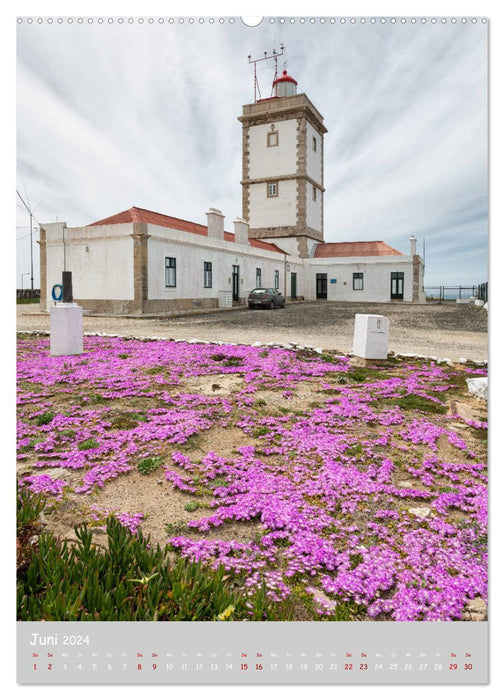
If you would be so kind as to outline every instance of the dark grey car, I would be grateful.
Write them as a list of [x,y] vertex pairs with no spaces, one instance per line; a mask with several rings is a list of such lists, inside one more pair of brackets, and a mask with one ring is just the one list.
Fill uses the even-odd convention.
[[257,308],[268,308],[272,309],[275,307],[285,307],[285,297],[279,290],[272,288],[261,288],[252,289],[249,295],[248,300],[248,305],[250,309]]

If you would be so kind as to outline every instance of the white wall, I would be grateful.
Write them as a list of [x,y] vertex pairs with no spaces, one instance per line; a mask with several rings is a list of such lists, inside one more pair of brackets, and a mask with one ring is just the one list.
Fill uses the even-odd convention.
[[[66,253],[66,269],[72,272],[73,297],[80,299],[134,300],[133,267],[133,240],[130,235],[133,231],[133,224],[120,224],[112,226],[97,226],[77,228],[65,228],[64,232]],[[64,262],[63,223],[43,225],[46,233],[47,273],[47,296],[49,305],[53,304],[51,293],[54,284],[61,284]]]
[[[306,291],[305,298],[316,299],[316,273],[327,273],[327,300],[339,301],[391,302],[391,272],[404,272],[404,301],[411,302],[413,297],[413,273],[412,260],[410,256],[378,256],[374,257],[350,258],[313,258],[305,282]],[[354,271],[364,273],[364,290],[353,290],[353,275]],[[331,284],[331,279],[337,279],[336,283]]]
[[266,183],[259,183],[250,185],[250,209],[249,224],[251,228],[279,227],[280,226],[295,226],[297,222],[296,206],[297,180],[286,180],[278,182],[278,196],[274,197],[267,197],[267,187]]
[[[233,264],[239,266],[240,298],[244,298],[256,285],[256,268],[261,268],[261,284],[273,288],[275,281],[275,270],[279,271],[280,287],[283,291],[285,284],[285,255],[255,248],[249,245],[242,245],[227,241],[221,241],[185,232],[149,225],[148,230],[150,237],[148,243],[149,299],[174,299],[219,298],[219,292],[232,290],[232,273]],[[165,286],[165,257],[174,257],[176,261],[176,288]],[[212,288],[204,288],[203,262],[212,262]]]
[[[307,122],[307,175],[320,184],[322,184],[323,179],[322,170],[323,172],[322,153],[322,138],[309,122]],[[316,151],[313,150],[313,138],[316,138]]]
[[313,187],[311,183],[307,181],[306,184],[306,211],[307,221],[306,219],[307,226],[312,228],[318,231],[322,231],[322,200],[323,196],[321,191],[316,187],[316,201],[313,200]]
[[[286,120],[262,125],[251,126],[249,133],[249,179],[295,174],[297,169],[297,120]],[[267,147],[267,133],[271,131],[271,124],[274,124],[275,129],[278,133],[278,146],[272,147]]]

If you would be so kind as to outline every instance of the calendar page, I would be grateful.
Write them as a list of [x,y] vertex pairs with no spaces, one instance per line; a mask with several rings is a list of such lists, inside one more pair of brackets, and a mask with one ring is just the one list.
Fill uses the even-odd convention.
[[488,317],[487,47],[489,19],[481,16],[32,16],[17,17],[18,168],[17,173],[17,682],[21,685],[400,685],[483,685],[488,683],[487,405]]

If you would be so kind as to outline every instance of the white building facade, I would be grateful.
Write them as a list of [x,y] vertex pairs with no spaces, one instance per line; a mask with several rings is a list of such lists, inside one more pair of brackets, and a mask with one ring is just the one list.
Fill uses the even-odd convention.
[[297,95],[297,82],[285,72],[273,83],[274,97],[244,106],[240,120],[243,132],[242,176],[243,214],[233,222],[233,231],[225,231],[223,212],[211,208],[207,213],[207,226],[135,207],[84,227],[70,228],[63,222],[42,225],[40,229],[41,306],[45,311],[52,303],[53,285],[61,283],[62,270],[72,271],[74,299],[84,308],[97,313],[128,314],[169,314],[193,309],[226,307],[247,302],[248,292],[257,287],[276,287],[289,299],[346,301],[423,303],[423,260],[416,254],[416,240],[411,236],[409,254],[403,254],[381,241],[340,243],[324,243],[324,135],[327,131],[321,115],[305,94]]

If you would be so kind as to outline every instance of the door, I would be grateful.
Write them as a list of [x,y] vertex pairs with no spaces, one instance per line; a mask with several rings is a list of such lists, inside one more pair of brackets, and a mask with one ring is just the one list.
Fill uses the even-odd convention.
[[291,298],[296,299],[297,297],[297,273],[291,273]]
[[239,266],[233,265],[232,272],[232,286],[233,302],[239,302]]
[[391,300],[403,300],[404,296],[404,272],[391,272]]
[[327,273],[316,273],[316,299],[327,299]]

